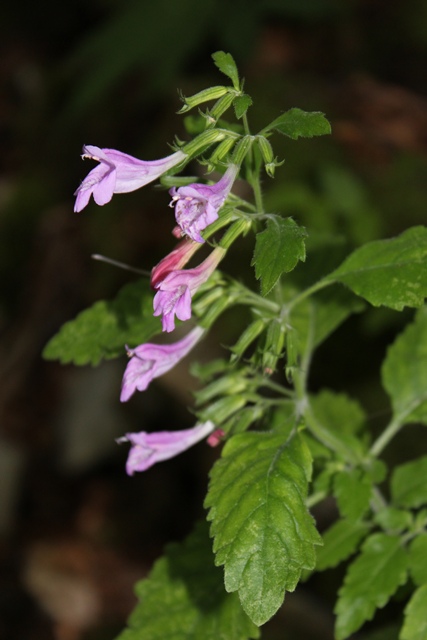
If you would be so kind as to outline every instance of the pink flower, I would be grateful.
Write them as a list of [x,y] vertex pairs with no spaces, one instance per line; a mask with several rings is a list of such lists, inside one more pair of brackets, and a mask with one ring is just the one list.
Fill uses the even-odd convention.
[[128,350],[128,354],[130,358],[124,374],[120,398],[121,402],[126,402],[133,394],[136,390],[143,391],[147,388],[152,380],[162,375],[174,367],[180,360],[186,356],[199,340],[205,331],[200,327],[196,327],[181,340],[172,344],[164,345],[159,345],[147,343],[139,346],[132,350]]
[[160,282],[173,270],[181,269],[190,259],[195,252],[201,245],[188,238],[184,238],[175,248],[152,269],[151,276],[151,288],[156,289]]
[[143,161],[121,152],[113,149],[103,149],[90,145],[84,145],[82,158],[89,158],[101,164],[92,169],[75,192],[76,200],[74,210],[79,213],[88,203],[92,193],[97,205],[104,205],[110,201],[114,193],[123,193],[133,191],[155,180],[168,170],[182,162],[187,156],[183,151],[178,151],[162,159],[153,161]]
[[200,234],[204,229],[218,218],[218,212],[224,203],[230,191],[238,173],[239,169],[238,165],[231,164],[221,179],[215,185],[207,185],[195,183],[177,188],[173,188],[169,191],[172,197],[171,207],[175,204],[175,215],[177,223],[185,234],[195,241],[201,243],[205,242]]
[[163,331],[170,332],[174,330],[175,326],[174,316],[183,321],[187,320],[191,318],[191,300],[192,296],[203,283],[207,281],[226,252],[224,248],[218,247],[211,252],[211,253],[199,266],[193,269],[183,270],[172,270],[160,283],[156,285],[158,290],[153,300],[154,316],[162,315],[162,325]]
[[143,432],[126,434],[124,437],[118,439],[117,442],[130,442],[132,446],[129,453],[126,465],[126,470],[128,475],[133,475],[135,471],[144,471],[158,462],[172,458],[186,450],[207,436],[214,430],[215,426],[210,420],[206,422],[197,424],[195,427],[186,430],[157,432],[149,433]]

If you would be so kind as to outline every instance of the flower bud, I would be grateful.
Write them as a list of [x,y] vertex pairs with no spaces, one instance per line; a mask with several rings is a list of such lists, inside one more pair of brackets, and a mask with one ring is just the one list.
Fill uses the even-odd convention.
[[213,144],[218,143],[228,138],[236,140],[240,137],[240,135],[229,130],[223,129],[208,129],[189,142],[182,148],[182,152],[190,156],[195,156],[200,154]]
[[207,118],[207,122],[209,122],[209,126],[215,125],[219,119],[231,106],[235,97],[235,92],[232,93],[228,92],[220,98],[211,109],[208,110],[206,114],[201,114]]
[[199,406],[211,401],[217,397],[236,395],[248,389],[248,381],[244,376],[241,371],[236,371],[232,370],[232,371],[223,375],[195,393],[198,407]]
[[256,142],[260,150],[264,163],[272,163],[274,157],[273,150],[271,144],[266,137],[261,135],[256,135]]
[[229,91],[229,88],[222,86],[215,86],[204,90],[197,93],[192,96],[188,97],[181,95],[184,105],[178,112],[180,114],[184,113],[188,111],[194,107],[207,101],[216,100],[221,97]]
[[210,418],[206,416],[212,416],[211,420],[215,419],[215,424],[220,425],[231,416],[243,408],[246,403],[246,398],[240,395],[229,396],[224,397],[213,403],[199,414],[205,416],[208,421]]
[[248,153],[255,139],[255,136],[246,135],[239,141],[233,154],[231,161],[234,164],[240,166]]
[[256,135],[256,141],[264,162],[266,172],[268,176],[274,178],[275,168],[282,165],[284,161],[280,162],[277,161],[277,158],[274,158],[273,151],[271,144],[266,137],[261,135]]
[[217,164],[225,159],[237,141],[233,138],[225,138],[216,148],[211,155],[208,161],[207,168],[207,172],[209,173],[215,170]]
[[267,331],[266,340],[262,361],[262,365],[265,373],[270,375],[275,371],[278,359],[282,356],[286,330],[285,325],[277,319],[273,319],[270,323]]
[[263,407],[257,405],[249,406],[243,408],[236,413],[222,426],[225,433],[234,435],[245,431],[256,421],[263,417],[264,411]]
[[265,328],[266,324],[265,320],[258,318],[249,325],[241,335],[235,345],[231,349],[233,354],[231,358],[231,362],[236,361],[240,357],[241,357],[248,347],[255,341]]
[[291,327],[289,327],[287,332],[286,339],[286,366],[285,371],[287,379],[291,384],[293,378],[293,372],[298,363],[299,347],[299,341],[297,332]]

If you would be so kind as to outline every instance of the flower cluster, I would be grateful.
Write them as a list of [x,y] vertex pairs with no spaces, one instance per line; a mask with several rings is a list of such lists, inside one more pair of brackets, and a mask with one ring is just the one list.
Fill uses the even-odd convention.
[[[226,201],[239,171],[239,165],[231,163],[222,177],[216,184],[208,185],[195,183],[170,190],[172,198],[170,205],[175,207],[175,217],[180,235],[184,237],[174,250],[152,269],[151,285],[155,292],[153,303],[153,316],[161,316],[163,331],[169,333],[175,329],[175,315],[181,322],[191,318],[191,300],[194,293],[209,279],[227,250],[217,246],[199,266],[191,269],[183,269],[195,252],[204,242],[202,235],[203,230],[218,219],[219,211]],[[151,161],[144,161],[113,149],[103,149],[90,145],[84,145],[82,157],[97,161],[98,165],[92,169],[75,192],[76,199],[74,210],[79,213],[86,207],[92,195],[96,203],[102,206],[109,202],[115,193],[131,192],[157,179],[165,173],[187,161],[188,155],[180,150],[162,159]],[[120,400],[126,403],[136,390],[144,391],[153,379],[166,373],[188,354],[203,335],[204,329],[196,327],[184,338],[172,344],[164,345],[146,343],[126,351],[130,359],[124,374]],[[129,475],[145,470],[160,460],[168,459],[183,451],[214,431],[216,426],[208,421],[189,430],[148,434],[144,432],[129,434],[119,440],[130,442],[131,446],[126,467]],[[208,442],[217,443],[219,437],[215,437]]]

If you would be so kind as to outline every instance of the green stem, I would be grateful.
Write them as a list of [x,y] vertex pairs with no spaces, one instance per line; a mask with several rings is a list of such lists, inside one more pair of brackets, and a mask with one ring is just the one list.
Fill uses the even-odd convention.
[[234,287],[238,294],[238,299],[239,304],[248,304],[258,309],[263,309],[277,316],[280,311],[280,307],[277,303],[272,301],[257,294],[253,291],[247,288],[242,284],[236,281],[235,280]]
[[300,415],[304,417],[308,429],[319,441],[332,450],[341,454],[348,461],[354,464],[361,462],[357,454],[318,421],[313,412],[306,389],[307,380],[312,352],[315,319],[314,316],[315,310],[312,308],[310,316],[310,323],[306,346],[304,352],[301,362],[301,366],[295,369],[293,377],[295,390],[298,401],[297,408]]
[[[248,180],[253,190],[256,209],[258,213],[264,213],[264,209],[262,193],[260,182],[259,167],[257,171],[255,176],[254,167],[254,157],[253,150],[252,147],[249,153],[250,163],[251,168],[248,172]],[[250,136],[251,135],[246,112],[243,116],[243,124],[246,136]]]
[[246,112],[242,117],[244,129],[246,135],[251,135],[248,120]]
[[319,291],[334,283],[334,281],[327,278],[323,278],[305,290],[300,293],[288,303],[287,307],[288,311],[289,311],[296,306],[305,299],[318,291]]
[[379,455],[387,445],[390,441],[397,433],[403,425],[402,420],[400,416],[395,416],[383,432],[372,445],[370,450],[370,454],[374,457],[378,457]]
[[374,512],[377,513],[381,511],[385,508],[387,507],[387,503],[385,499],[378,488],[374,485],[373,489],[371,501],[371,507]]
[[309,510],[311,508],[326,498],[328,495],[326,491],[319,491],[315,493],[314,493],[307,498],[306,501],[306,505]]
[[268,379],[263,379],[260,386],[268,388],[287,397],[294,398],[294,392],[290,389],[272,381],[273,380],[266,378]]
[[260,184],[259,175],[256,177],[252,177],[252,186],[254,194],[255,202],[257,211],[260,213],[264,213],[264,208],[261,188]]

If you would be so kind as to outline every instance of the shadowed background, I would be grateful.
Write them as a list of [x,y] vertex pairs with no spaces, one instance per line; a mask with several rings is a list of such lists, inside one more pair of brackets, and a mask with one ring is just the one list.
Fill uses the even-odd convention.
[[[340,233],[344,252],[368,240],[390,236],[426,220],[427,116],[427,8],[423,0],[351,0],[241,0],[120,1],[96,0],[34,3],[22,0],[0,8],[0,164],[1,293],[0,304],[0,637],[15,640],[113,640],[134,604],[133,581],[145,575],[166,541],[182,539],[201,515],[209,467],[219,452],[203,445],[131,479],[124,472],[127,447],[117,447],[114,439],[127,431],[184,428],[192,425],[192,415],[185,409],[195,383],[184,364],[125,405],[119,405],[119,388],[127,357],[94,368],[65,366],[41,360],[42,348],[63,323],[97,299],[113,296],[133,275],[89,259],[96,252],[148,270],[174,246],[168,195],[149,186],[135,193],[115,197],[105,208],[91,204],[80,214],[73,214],[73,191],[93,165],[80,160],[82,143],[118,149],[147,160],[166,156],[175,134],[185,137],[177,88],[187,95],[223,81],[209,56],[220,48],[233,54],[254,103],[248,115],[254,131],[290,107],[324,111],[333,125],[330,138],[302,141],[278,140],[274,152],[287,160],[274,181],[265,178],[267,208],[290,215],[309,229]],[[312,387],[328,386],[356,393],[372,414],[372,430],[380,428],[388,406],[378,383],[378,367],[385,349],[408,315],[378,310],[338,330],[333,347],[326,343],[314,363]],[[284,609],[265,629],[265,639],[331,640],[331,610],[341,573],[331,571],[314,578],[286,600]],[[372,634],[359,637],[394,640],[392,605],[374,621]],[[388,455],[412,456],[421,434],[414,426]],[[233,314],[220,322],[221,342],[229,345],[235,333]],[[320,528],[326,527],[334,516],[333,503],[316,514]],[[203,345],[200,359],[218,353],[217,336]],[[375,629],[387,624],[383,637]]]

